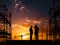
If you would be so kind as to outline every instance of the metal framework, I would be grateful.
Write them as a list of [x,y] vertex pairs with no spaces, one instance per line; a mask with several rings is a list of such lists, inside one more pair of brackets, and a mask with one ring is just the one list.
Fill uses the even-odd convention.
[[2,37],[3,41],[10,40],[11,38],[11,13],[8,12],[8,10],[5,5],[0,5],[0,40]]
[[52,7],[49,11],[49,32],[52,37],[50,38],[53,40],[59,39],[60,41],[59,37],[60,39],[60,7],[55,8],[53,9]]

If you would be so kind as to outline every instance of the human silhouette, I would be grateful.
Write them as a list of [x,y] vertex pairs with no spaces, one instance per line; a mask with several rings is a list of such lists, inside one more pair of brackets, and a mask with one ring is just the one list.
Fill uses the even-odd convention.
[[37,25],[36,24],[34,28],[35,30],[35,39],[38,40],[38,33],[39,29]]
[[32,40],[32,36],[33,32],[32,25],[29,30],[30,30],[30,40]]

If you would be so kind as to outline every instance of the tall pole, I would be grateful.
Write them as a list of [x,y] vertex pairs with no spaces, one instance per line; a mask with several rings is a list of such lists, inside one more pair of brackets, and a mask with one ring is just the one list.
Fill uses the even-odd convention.
[[56,37],[56,33],[55,33],[57,29],[56,30],[57,24],[56,16],[55,12],[56,14],[55,7],[55,1],[57,0],[53,0],[53,5],[54,13],[53,17],[54,15],[53,19],[54,17],[54,22],[53,20],[54,24],[54,33],[53,38],[55,41]]

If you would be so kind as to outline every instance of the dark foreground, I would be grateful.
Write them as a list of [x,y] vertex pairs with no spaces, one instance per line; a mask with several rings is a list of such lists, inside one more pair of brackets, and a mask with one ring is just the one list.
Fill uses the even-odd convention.
[[57,40],[53,42],[52,40],[31,40],[33,41],[25,40],[8,40],[5,42],[2,43],[4,44],[0,44],[1,45],[60,45],[60,41],[57,41]]

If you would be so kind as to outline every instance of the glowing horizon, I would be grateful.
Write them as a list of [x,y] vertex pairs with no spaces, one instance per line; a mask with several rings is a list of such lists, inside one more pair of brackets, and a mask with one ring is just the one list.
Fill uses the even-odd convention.
[[[34,26],[35,24],[38,24],[38,25],[40,29],[39,30],[42,30],[42,29],[45,30],[47,29],[47,24],[43,24],[44,25],[44,27],[42,27],[42,23],[46,23],[43,20],[39,20],[37,21],[37,20],[30,20],[30,19],[26,19],[26,21],[21,24],[12,24],[12,27],[13,29],[12,29],[12,37],[17,36],[18,37],[19,35],[25,35],[25,34],[31,33],[29,32],[29,29],[31,25],[33,26],[33,32],[34,32]],[[30,36],[29,36],[30,34],[28,36],[23,36],[22,38],[23,38],[23,40],[27,40],[27,37],[28,37],[28,41]],[[42,28],[40,28],[41,26]],[[36,21],[34,22],[34,21]],[[39,22],[39,23],[38,23]],[[44,28],[44,29],[43,29]],[[41,33],[41,32],[40,32]],[[19,39],[20,39],[20,38]]]

